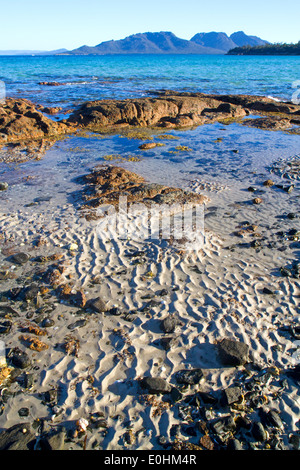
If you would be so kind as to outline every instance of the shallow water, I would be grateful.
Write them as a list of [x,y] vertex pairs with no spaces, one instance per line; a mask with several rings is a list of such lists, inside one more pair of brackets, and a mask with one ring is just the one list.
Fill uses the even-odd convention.
[[[140,150],[139,146],[143,141],[127,137],[120,134],[110,135],[88,134],[83,137],[73,136],[57,142],[40,159],[17,164],[0,163],[0,180],[9,182],[11,189],[0,195],[1,205],[11,209],[28,204],[41,195],[51,197],[52,203],[59,205],[73,201],[73,194],[82,187],[75,181],[78,176],[88,173],[97,164],[116,164],[142,175],[149,181],[189,189],[191,181],[204,182],[210,184],[233,188],[255,183],[257,177],[270,177],[269,166],[278,159],[288,159],[300,153],[300,143],[299,136],[280,132],[264,131],[237,124],[224,125],[216,123],[199,127],[186,131],[150,132],[145,129],[145,135],[154,141],[163,145],[150,150]],[[280,178],[272,174],[272,178],[279,182]],[[168,139],[161,139],[162,135],[168,135]]]
[[[5,83],[7,96],[26,98],[43,105],[52,106],[62,106],[65,110],[88,100],[105,99],[109,98],[120,99],[141,96],[159,89],[170,89],[180,91],[198,92],[222,94],[226,93],[270,96],[278,99],[291,100],[295,91],[292,84],[299,79],[300,69],[300,57],[252,56],[232,56],[170,55],[166,56],[158,55],[122,56],[22,56],[0,57],[0,79]],[[41,86],[38,82],[63,82],[63,86]]]

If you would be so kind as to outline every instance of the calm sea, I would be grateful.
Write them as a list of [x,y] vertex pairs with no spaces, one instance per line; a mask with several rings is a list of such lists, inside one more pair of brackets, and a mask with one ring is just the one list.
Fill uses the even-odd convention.
[[[66,109],[88,100],[114,98],[127,98],[147,95],[155,90],[170,89],[174,90],[210,93],[253,94],[273,97],[278,99],[291,100],[294,92],[293,83],[300,79],[300,57],[209,56],[179,55],[133,55],[129,56],[20,56],[0,57],[0,80],[5,82],[7,96],[27,98],[36,103],[50,106],[59,105]],[[64,85],[57,87],[41,86],[39,82],[62,82]]]

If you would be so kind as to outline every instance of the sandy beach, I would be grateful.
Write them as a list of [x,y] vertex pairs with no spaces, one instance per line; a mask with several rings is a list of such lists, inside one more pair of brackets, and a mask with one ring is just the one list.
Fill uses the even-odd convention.
[[[82,208],[84,183],[65,181],[65,193],[51,184],[44,186],[25,183],[13,185],[1,193],[0,234],[1,291],[0,295],[1,337],[6,353],[1,381],[0,447],[47,449],[146,450],[299,449],[299,334],[299,157],[274,164],[273,169],[224,182],[213,178],[191,177],[180,183],[181,190],[203,195],[205,241],[200,249],[189,249],[184,240],[174,244],[165,239],[143,240],[130,235],[126,239],[99,231],[99,219],[88,218]],[[148,184],[160,183],[164,172],[157,176],[140,163],[126,161],[116,165],[145,177]]]

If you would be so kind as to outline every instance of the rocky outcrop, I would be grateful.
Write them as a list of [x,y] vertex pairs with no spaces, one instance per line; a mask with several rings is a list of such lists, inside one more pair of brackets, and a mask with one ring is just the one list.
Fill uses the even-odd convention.
[[170,91],[165,91],[154,97],[120,100],[106,100],[86,102],[71,115],[68,121],[87,129],[99,131],[114,127],[119,128],[131,126],[174,128],[186,128],[219,121],[240,120],[249,114],[268,115],[269,125],[263,126],[272,130],[285,129],[300,124],[300,106],[290,103],[281,103],[265,97],[242,95],[208,95],[200,93],[178,93]]
[[[176,128],[189,128],[208,123],[238,121],[244,124],[270,130],[287,130],[300,125],[300,106],[292,103],[278,102],[265,97],[242,95],[210,95],[199,93],[177,93],[172,91],[156,92],[156,97],[150,97],[119,100],[103,100],[86,102],[73,112],[68,119],[56,120],[51,119],[45,115],[58,113],[61,108],[45,108],[41,106],[36,106],[26,99],[7,99],[4,104],[0,106],[0,145],[7,143],[27,142],[56,137],[82,129],[105,132],[119,130],[125,127]],[[251,114],[268,117],[262,121],[243,118]]]
[[57,137],[74,131],[76,126],[73,123],[64,121],[57,122],[45,116],[34,104],[27,100],[23,99],[18,99],[8,98],[4,104],[0,105],[0,145],[8,143],[25,141],[38,140],[50,137]]
[[96,209],[102,205],[112,205],[116,207],[119,204],[120,196],[126,196],[129,205],[133,203],[156,204],[185,204],[189,203],[202,204],[208,200],[205,196],[180,189],[166,186],[154,183],[147,183],[142,176],[116,166],[105,166],[96,168],[93,172],[83,177],[78,180],[86,184],[83,194],[84,205],[81,207],[84,211],[87,219],[97,218],[97,213]]
[[228,118],[239,118],[244,117],[247,113],[242,106],[226,102],[222,103],[210,95],[196,94],[167,94],[153,98],[143,98],[120,100],[106,100],[86,102],[70,116],[69,121],[83,127],[96,131],[115,126],[122,127],[131,126],[176,128],[189,127]]

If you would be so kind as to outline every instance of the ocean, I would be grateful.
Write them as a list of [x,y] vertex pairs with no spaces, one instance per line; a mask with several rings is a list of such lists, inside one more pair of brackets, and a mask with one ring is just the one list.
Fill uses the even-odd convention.
[[[148,95],[155,91],[164,89],[182,91],[224,94],[244,94],[269,96],[277,99],[291,101],[295,90],[292,85],[300,78],[300,57],[223,56],[189,55],[114,55],[106,56],[0,56],[0,80],[5,83],[7,96],[25,98],[45,106],[60,106],[65,109],[76,106],[87,100],[106,99],[122,99]],[[40,82],[58,82],[64,85],[55,87],[39,85]]]

